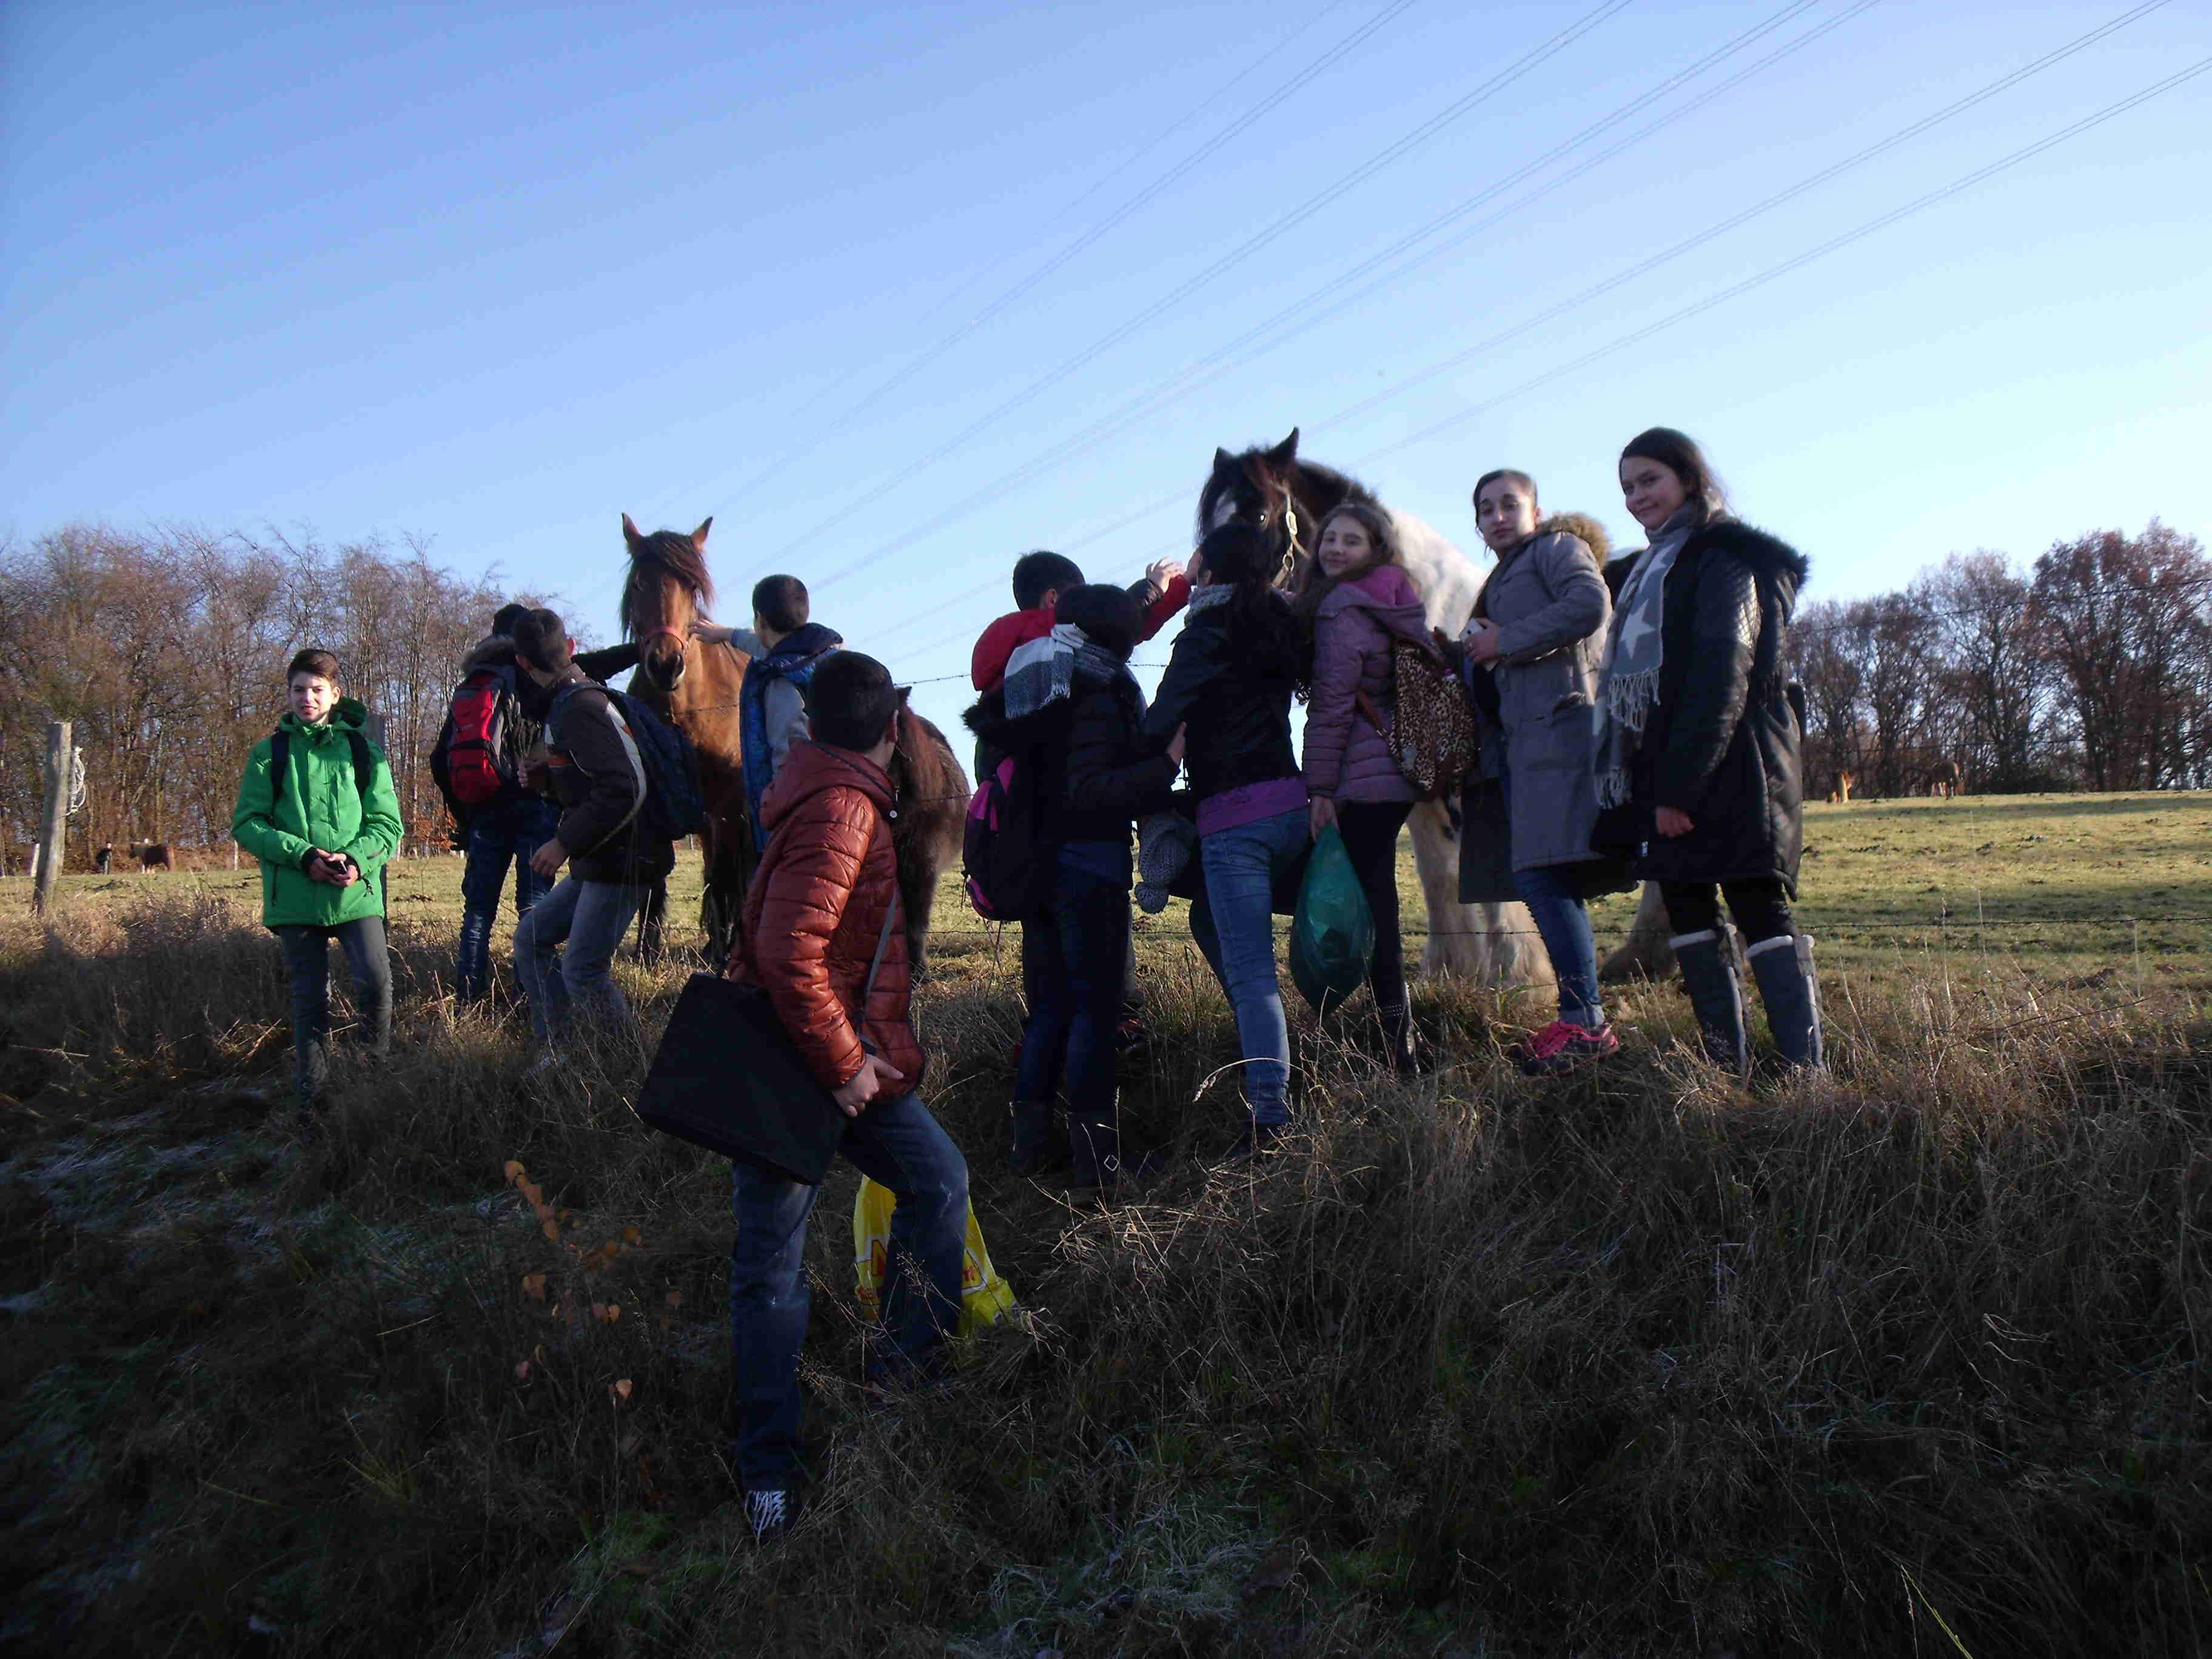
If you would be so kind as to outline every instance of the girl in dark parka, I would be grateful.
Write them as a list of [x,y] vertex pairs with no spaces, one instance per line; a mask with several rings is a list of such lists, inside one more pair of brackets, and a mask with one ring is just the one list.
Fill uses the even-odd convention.
[[1824,1059],[1810,939],[1796,931],[1790,912],[1802,847],[1802,729],[1784,673],[1786,634],[1808,563],[1785,543],[1735,520],[1698,446],[1680,432],[1657,427],[1636,437],[1622,453],[1619,474],[1627,508],[1652,538],[1650,546],[1607,567],[1615,600],[1600,700],[1597,762],[1601,842],[1632,847],[1637,876],[1661,884],[1679,959],[1709,1055],[1741,1073],[1749,1065],[1741,991],[1720,923],[1717,885],[1743,937],[1778,1049],[1790,1064],[1817,1067]]

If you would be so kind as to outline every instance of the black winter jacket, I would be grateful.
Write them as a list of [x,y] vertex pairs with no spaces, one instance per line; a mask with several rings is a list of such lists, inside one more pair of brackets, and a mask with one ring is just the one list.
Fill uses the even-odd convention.
[[[1802,848],[1802,726],[1790,695],[1784,665],[1787,632],[1808,566],[1802,556],[1771,534],[1724,519],[1692,533],[1668,572],[1662,603],[1662,658],[1658,696],[1632,763],[1632,811],[1644,843],[1632,868],[1640,879],[1698,883],[1778,878],[1794,896]],[[1651,829],[1653,812],[1662,805],[1685,811],[1695,827],[1680,837],[1659,837]],[[1612,563],[1605,574],[1616,599],[1639,554]]]
[[645,766],[634,739],[601,687],[591,682],[574,661],[551,688],[539,689],[524,675],[520,690],[526,714],[542,720],[548,715],[555,695],[569,684],[580,687],[562,704],[557,744],[548,730],[547,778],[550,792],[562,809],[556,836],[569,854],[568,874],[579,881],[649,884],[667,875],[674,865],[672,843],[646,833],[639,820],[647,786]]
[[1127,845],[1135,817],[1168,807],[1177,765],[1144,739],[1137,689],[1119,675],[1109,684],[1091,677],[1079,661],[1068,697],[1017,722],[1006,719],[1003,687],[983,696],[963,716],[970,730],[996,753],[1027,757],[1037,769],[1038,799],[1043,804],[1038,837],[1052,845],[1089,842]]
[[[1185,759],[1194,795],[1200,801],[1234,788],[1301,775],[1290,732],[1290,705],[1295,685],[1295,672],[1288,665],[1262,666],[1239,646],[1229,626],[1231,605],[1192,611],[1175,642],[1168,667],[1145,718],[1144,731],[1152,748],[1164,749],[1179,725],[1188,724]],[[1288,606],[1279,595],[1270,593],[1269,601]]]

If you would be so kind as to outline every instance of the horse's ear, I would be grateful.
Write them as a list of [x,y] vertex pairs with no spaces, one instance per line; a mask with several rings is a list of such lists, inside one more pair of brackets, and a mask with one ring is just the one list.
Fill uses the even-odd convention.
[[635,544],[644,540],[629,516],[625,511],[622,515],[622,526],[626,544]]
[[912,687],[908,685],[896,687],[900,708],[904,708],[909,706]]
[[700,524],[692,534],[691,539],[696,548],[703,551],[713,520],[711,514]]
[[1271,466],[1278,468],[1285,467],[1296,462],[1300,430],[1294,427],[1287,437],[1267,453],[1267,458]]
[[1235,465],[1234,459],[1225,448],[1217,447],[1213,463],[1214,471],[1218,472],[1232,470]]

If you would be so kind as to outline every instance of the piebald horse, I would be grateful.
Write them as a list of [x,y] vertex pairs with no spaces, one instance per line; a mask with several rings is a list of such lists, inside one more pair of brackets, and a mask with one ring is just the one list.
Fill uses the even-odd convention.
[[[1349,500],[1388,514],[1397,532],[1407,574],[1423,599],[1428,623],[1455,638],[1468,621],[1482,580],[1479,568],[1446,538],[1414,515],[1383,507],[1370,489],[1340,472],[1298,459],[1296,428],[1279,445],[1232,453],[1219,448],[1197,507],[1197,536],[1231,521],[1282,530],[1296,545],[1296,564],[1287,579],[1295,585],[1315,553],[1320,521],[1334,507]],[[1458,830],[1446,805],[1434,800],[1420,803],[1408,819],[1428,916],[1429,936],[1422,957],[1423,971],[1455,973],[1487,984],[1547,985],[1553,976],[1530,916],[1522,903],[1462,905],[1458,901]]]

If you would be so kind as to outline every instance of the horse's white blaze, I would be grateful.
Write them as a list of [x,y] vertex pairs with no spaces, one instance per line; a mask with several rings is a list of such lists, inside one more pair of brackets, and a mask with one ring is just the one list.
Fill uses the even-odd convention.
[[[1489,983],[1506,985],[1549,985],[1554,978],[1528,910],[1520,903],[1462,905],[1457,900],[1459,843],[1444,806],[1432,801],[1418,805],[1409,821],[1428,918],[1429,937],[1421,959],[1424,972],[1451,972]],[[1482,581],[1481,571],[1449,539],[1413,514],[1391,512],[1407,571],[1424,599],[1428,623],[1455,639],[1468,622]]]
[[1210,529],[1218,529],[1233,521],[1238,517],[1239,508],[1236,493],[1233,489],[1224,490],[1216,503]]

